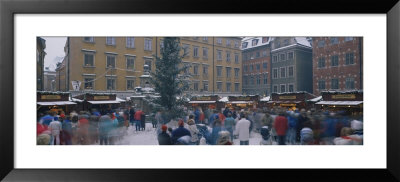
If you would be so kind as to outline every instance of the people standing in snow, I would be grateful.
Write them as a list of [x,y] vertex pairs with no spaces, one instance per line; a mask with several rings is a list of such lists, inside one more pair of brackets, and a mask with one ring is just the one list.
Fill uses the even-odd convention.
[[146,121],[145,123],[146,116],[144,112],[142,112],[140,122],[141,130],[144,131],[145,131],[145,129],[146,125],[145,127]]
[[216,145],[233,145],[233,144],[232,140],[230,136],[231,134],[227,131],[220,131],[218,134],[218,138],[216,142]]
[[235,121],[233,117],[232,116],[231,112],[228,112],[227,114],[227,118],[225,119],[224,126],[225,130],[227,130],[230,134],[231,140],[233,140],[233,130],[235,126]]
[[199,143],[199,138],[198,136],[199,132],[196,125],[194,120],[194,116],[193,115],[189,115],[189,119],[187,123],[187,128],[190,132],[191,136],[191,139],[190,144],[193,145],[198,145]]
[[171,145],[173,144],[170,136],[167,132],[167,128],[169,128],[165,125],[162,125],[161,128],[162,132],[158,135],[158,139],[159,145]]
[[184,122],[181,118],[178,123],[178,128],[176,128],[176,129],[172,131],[171,137],[173,144],[177,144],[177,142],[180,137],[187,136],[191,137],[190,131],[188,129],[184,128]]
[[54,120],[49,124],[48,129],[49,130],[51,131],[52,140],[50,141],[51,145],[60,145],[60,134],[62,130],[62,127],[61,122],[58,121],[58,117],[54,117]]
[[222,131],[222,121],[221,123],[220,119],[215,119],[213,123],[213,125],[211,135],[211,145],[216,145],[218,137],[219,132]]
[[278,144],[281,145],[285,145],[285,140],[286,134],[288,127],[288,121],[286,117],[285,116],[285,111],[282,109],[281,109],[278,116],[276,117],[274,122],[274,126],[277,136],[278,140]]
[[111,131],[112,127],[112,121],[110,116],[108,115],[104,115],[99,118],[99,135],[100,145],[108,145],[109,143],[109,132]]
[[246,119],[246,117],[245,113],[240,113],[240,119],[236,124],[235,130],[234,133],[236,136],[237,134],[240,141],[240,145],[249,145],[250,129],[250,125],[251,125],[250,121]]
[[134,114],[135,125],[136,131],[141,130],[141,121],[143,112],[141,110],[137,110]]

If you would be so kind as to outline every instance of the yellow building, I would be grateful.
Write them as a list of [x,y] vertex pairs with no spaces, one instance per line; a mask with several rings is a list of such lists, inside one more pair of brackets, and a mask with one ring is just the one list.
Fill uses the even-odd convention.
[[[57,85],[60,91],[74,91],[72,81],[80,81],[81,83],[79,90],[84,91],[108,92],[117,93],[133,93],[136,87],[144,87],[149,78],[145,69],[155,72],[155,60],[153,55],[160,55],[160,49],[162,45],[163,37],[68,37],[65,48],[66,55],[62,63],[57,70]],[[242,76],[241,71],[241,53],[240,48],[241,42],[241,38],[237,37],[181,37],[182,55],[186,50],[186,55],[183,59],[184,64],[190,64],[190,68],[185,73],[191,75],[192,86],[188,92],[195,95],[198,94],[218,94],[223,95],[236,94],[240,94],[242,90],[241,80]]]

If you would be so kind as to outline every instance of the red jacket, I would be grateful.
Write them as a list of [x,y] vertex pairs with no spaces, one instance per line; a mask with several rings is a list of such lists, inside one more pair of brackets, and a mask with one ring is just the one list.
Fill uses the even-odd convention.
[[286,132],[288,128],[288,121],[286,117],[282,116],[278,116],[275,118],[274,127],[278,136],[281,136],[286,135]]
[[134,117],[134,119],[140,121],[141,119],[141,115],[144,113],[140,110],[138,111],[136,111]]

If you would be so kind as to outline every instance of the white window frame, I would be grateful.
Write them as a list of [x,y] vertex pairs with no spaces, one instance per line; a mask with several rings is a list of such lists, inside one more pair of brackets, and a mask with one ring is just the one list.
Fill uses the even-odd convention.
[[226,67],[226,78],[231,78],[231,72],[232,68],[230,67]]
[[[116,44],[116,38],[114,37],[106,37],[106,45],[113,46],[117,45]],[[111,43],[110,41],[111,39]]]
[[235,76],[234,74],[235,78],[239,78],[240,74],[240,68],[234,68],[234,69],[235,74],[234,72]]
[[[83,37],[83,41],[89,43],[94,43],[94,37]],[[91,38],[91,40],[85,40],[85,38]]]
[[[223,91],[223,87],[222,89],[223,85],[222,87],[223,83],[222,81],[218,81],[216,82],[217,86],[217,90],[218,92],[222,92]],[[219,87],[220,85],[220,89]]]
[[[84,50],[83,55],[83,63],[84,65],[82,66],[87,67],[95,67],[95,53],[93,52],[85,52]],[[86,60],[85,61],[86,54],[92,55],[93,57],[93,65],[87,65],[85,64]]]
[[[279,69],[277,68],[273,68],[272,73],[272,78],[274,79],[278,79],[279,77]],[[276,73],[277,73],[275,77],[275,71],[276,69]]]
[[218,61],[222,61],[222,50],[217,50],[217,59]]
[[[84,81],[83,85],[83,89],[86,90],[94,90],[95,88],[95,76],[83,76],[83,81]],[[90,79],[94,80],[90,83],[92,83],[92,88],[90,89],[86,89],[85,83],[86,85],[86,79]]]
[[[204,59],[208,59],[208,48],[207,47],[203,47],[202,51],[203,49],[203,57]],[[205,53],[206,53],[206,54],[205,55]]]
[[[126,56],[126,69],[129,70],[135,70],[135,63],[136,57],[134,56]],[[132,69],[128,68],[128,60],[132,58],[133,60],[133,68]]]
[[[231,86],[232,86],[231,82],[226,82],[226,92],[231,92],[232,89],[231,89]],[[229,85],[229,87],[228,86]],[[230,88],[228,89],[228,88]]]
[[193,57],[197,57],[195,58],[199,57],[199,47],[197,46],[193,46]]
[[[279,78],[286,78],[287,76],[286,71],[286,67],[280,67],[279,70]],[[282,76],[282,70],[283,68],[285,72],[284,71],[284,76]]]
[[[287,77],[290,78],[294,77],[295,73],[294,68],[294,66],[288,66],[287,71]],[[290,68],[293,68],[293,72],[291,76],[290,74]]]
[[[115,69],[117,64],[117,56],[113,54],[106,54],[106,68],[111,68]],[[108,67],[108,57],[114,57],[114,67]]]
[[[279,87],[280,93],[282,93],[286,92],[286,88],[286,84],[280,84]],[[282,86],[284,86],[285,90],[285,91],[282,91]]]
[[[318,90],[326,90],[326,80],[322,79],[320,80],[318,80]],[[321,88],[321,84],[323,80],[324,84],[324,88]]]
[[152,51],[152,39],[146,38],[144,40],[144,50],[147,51]]
[[209,90],[209,86],[208,81],[203,81],[203,91],[208,91]]
[[237,63],[238,65],[239,61],[239,54],[237,53],[235,53],[235,63]]
[[217,38],[217,44],[222,44],[222,38]]
[[[135,78],[126,78],[126,89],[127,91],[134,90],[135,90],[135,81],[136,83]],[[132,89],[128,89],[128,81],[133,81],[133,87],[132,85],[133,88]]]
[[198,64],[194,64],[193,67],[193,74],[195,75],[199,75],[199,65]]
[[[278,85],[273,85],[272,93],[273,92],[274,93],[278,93],[279,92],[279,88]],[[276,87],[276,91],[275,89]]]
[[235,89],[235,92],[239,92],[240,90],[240,83],[234,83],[235,87],[234,91]]
[[[114,90],[112,91],[117,90],[117,84],[116,86],[117,82],[117,77],[115,76],[106,76],[106,86],[105,84],[107,92],[109,90]],[[114,89],[108,89],[108,80],[114,80]]]
[[[216,66],[217,67],[217,77],[222,77],[222,68],[223,68],[222,66]],[[220,70],[220,74],[219,73],[218,70]],[[219,69],[220,68],[220,69]]]
[[126,37],[126,48],[135,48],[135,37]]
[[[292,83],[290,84],[288,84],[288,89],[287,87],[288,92],[293,92],[295,91],[294,84]],[[293,88],[293,89],[294,90],[290,91],[290,86],[294,87]]]

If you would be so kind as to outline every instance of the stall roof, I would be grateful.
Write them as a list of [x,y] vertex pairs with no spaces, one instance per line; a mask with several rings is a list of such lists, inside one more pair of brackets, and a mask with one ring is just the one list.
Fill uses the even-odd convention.
[[217,101],[189,101],[189,103],[214,103]]
[[236,104],[241,104],[254,103],[253,101],[231,101],[227,103]]
[[263,98],[259,100],[261,101],[269,101],[270,100],[270,96],[266,96],[268,97],[263,97]]
[[295,104],[300,103],[303,101],[269,101],[266,103],[279,103],[277,104],[284,103],[297,103]]
[[76,104],[76,103],[68,101],[54,101],[50,102],[37,102],[38,105],[45,105],[49,106],[54,105],[72,105]]
[[74,98],[70,98],[69,102],[70,101],[77,102],[83,102],[83,100],[78,99]]
[[107,100],[105,101],[88,101],[89,103],[94,104],[116,104],[121,103],[115,100]]
[[220,99],[219,102],[228,102],[228,100],[229,102],[228,97],[224,97]]
[[116,101],[121,102],[125,102],[127,101],[120,98],[116,97]]
[[321,96],[314,98],[307,101],[313,102],[317,102],[321,100],[322,98],[322,96]]
[[317,102],[316,104],[321,105],[358,105],[363,103],[363,101],[319,101],[321,102]]

